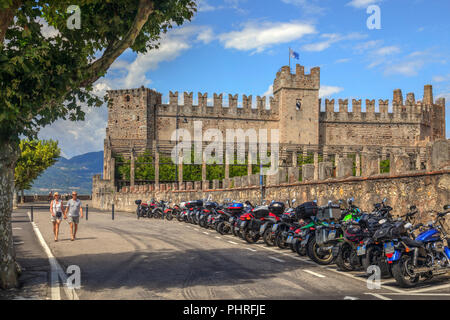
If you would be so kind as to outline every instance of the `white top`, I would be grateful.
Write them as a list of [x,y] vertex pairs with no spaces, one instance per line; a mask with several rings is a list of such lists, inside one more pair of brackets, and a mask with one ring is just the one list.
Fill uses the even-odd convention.
[[53,211],[54,213],[61,212],[62,212],[62,200],[58,201],[54,200],[52,202]]

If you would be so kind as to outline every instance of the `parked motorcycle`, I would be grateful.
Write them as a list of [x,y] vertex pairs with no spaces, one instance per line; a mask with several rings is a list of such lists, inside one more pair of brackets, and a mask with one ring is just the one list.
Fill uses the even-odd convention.
[[[385,252],[388,263],[392,265],[392,273],[397,283],[402,287],[414,287],[422,278],[426,280],[432,278],[433,276],[445,274],[450,271],[450,253],[448,235],[444,222],[445,218],[450,212],[450,205],[446,205],[443,212],[436,212],[437,215],[435,220],[430,222],[425,226],[425,230],[418,235],[414,241],[408,237],[402,237],[396,242],[386,243]],[[444,245],[446,240],[447,246]]]

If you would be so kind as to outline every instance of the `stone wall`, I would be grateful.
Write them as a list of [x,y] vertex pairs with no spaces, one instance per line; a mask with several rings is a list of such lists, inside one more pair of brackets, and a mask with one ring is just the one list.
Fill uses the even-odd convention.
[[[330,200],[346,199],[353,196],[357,204],[364,210],[371,210],[374,203],[379,202],[385,197],[389,199],[389,203],[394,207],[394,214],[404,214],[409,205],[415,204],[423,214],[423,218],[427,217],[426,210],[441,210],[444,205],[450,203],[450,169],[430,172],[414,172],[394,176],[387,174],[368,177],[352,177],[345,179],[335,179],[324,181],[289,183],[265,187],[265,200],[278,200],[297,199],[297,204],[316,199],[320,205],[325,204]],[[116,210],[134,212],[136,208],[134,203],[136,199],[148,200],[152,198],[159,199],[172,200],[177,203],[188,200],[204,198],[211,194],[214,201],[222,201],[227,198],[233,199],[238,201],[249,200],[255,203],[259,203],[261,196],[259,187],[238,187],[233,189],[207,190],[198,190],[164,191],[144,191],[137,189],[131,190],[125,189],[120,192],[102,192],[96,189],[93,195],[93,207],[109,211],[114,202]]]

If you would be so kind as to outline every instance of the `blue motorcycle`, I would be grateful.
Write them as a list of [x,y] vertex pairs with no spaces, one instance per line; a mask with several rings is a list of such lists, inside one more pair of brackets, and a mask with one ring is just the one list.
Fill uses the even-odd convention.
[[[430,222],[420,234],[414,240],[408,237],[402,237],[395,242],[389,242],[384,244],[384,250],[387,258],[387,262],[392,265],[392,273],[397,283],[402,287],[413,287],[422,279],[426,280],[430,279],[434,276],[445,274],[450,271],[450,253],[448,235],[445,226],[445,217],[450,211],[450,205],[446,205],[443,212],[437,214],[435,221]],[[447,241],[447,247],[443,242]]]

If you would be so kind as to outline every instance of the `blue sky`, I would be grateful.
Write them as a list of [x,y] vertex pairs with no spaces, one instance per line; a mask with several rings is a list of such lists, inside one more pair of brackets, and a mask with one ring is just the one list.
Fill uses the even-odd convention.
[[[446,133],[450,138],[450,63],[449,59],[450,47],[450,2],[444,0],[234,0],[200,0],[199,11],[191,22],[173,30],[163,37],[159,50],[138,56],[127,50],[113,65],[107,75],[96,83],[95,88],[101,96],[107,89],[134,88],[144,85],[163,93],[163,99],[167,100],[169,91],[194,92],[194,102],[198,92],[207,92],[210,98],[214,93],[239,94],[239,101],[242,94],[269,95],[275,74],[282,66],[288,64],[289,47],[299,53],[300,60],[292,60],[292,67],[297,63],[305,65],[308,73],[310,67],[321,66],[321,98],[391,99],[394,89],[401,88],[405,97],[408,92],[414,92],[417,100],[422,100],[424,84],[432,84],[435,97],[446,97]],[[64,156],[70,157],[87,152],[102,150],[107,116],[106,107],[98,109],[89,109],[85,122],[72,123],[60,120],[41,131],[40,138],[58,139]],[[368,30],[367,21],[370,15],[366,11],[369,5],[377,4],[381,10],[381,30]]]

